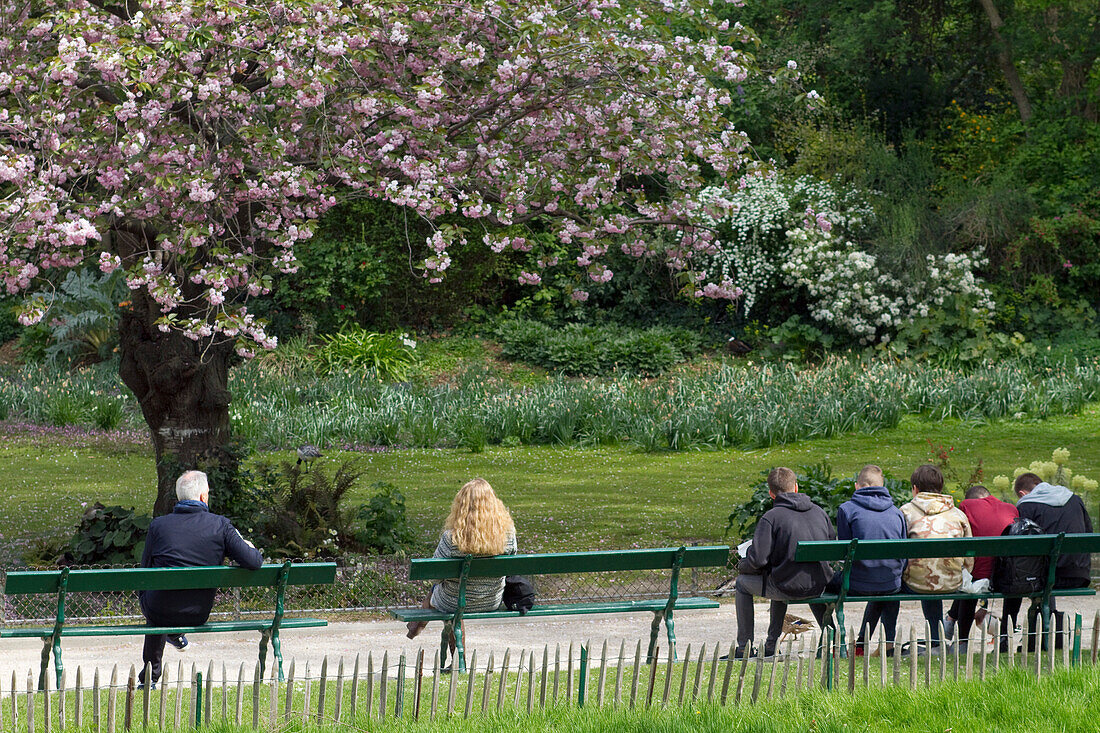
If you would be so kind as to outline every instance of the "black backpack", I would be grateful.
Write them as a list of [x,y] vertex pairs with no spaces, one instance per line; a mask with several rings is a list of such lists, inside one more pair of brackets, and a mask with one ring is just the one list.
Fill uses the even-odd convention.
[[[1040,592],[1045,586],[1048,569],[1048,558],[1044,556],[1020,556],[1018,557],[995,557],[991,583],[992,589],[999,593],[1028,595]],[[1020,536],[1044,534],[1042,528],[1031,519],[1018,517],[1002,532],[1002,536]]]
[[523,616],[535,605],[535,589],[533,585],[525,576],[506,576],[503,598],[504,605],[507,609],[517,611]]

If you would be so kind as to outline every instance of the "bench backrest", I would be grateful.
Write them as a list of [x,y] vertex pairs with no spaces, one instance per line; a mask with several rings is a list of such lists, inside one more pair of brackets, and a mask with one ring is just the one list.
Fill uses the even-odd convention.
[[[70,570],[67,575],[66,588],[67,592],[88,592],[154,590],[171,590],[273,586],[277,585],[282,565],[267,564],[256,570],[225,566],[162,568],[137,568]],[[12,571],[7,574],[4,591],[8,595],[25,595],[58,592],[62,570],[42,571]],[[303,585],[332,584],[335,579],[336,563],[303,563],[290,565],[286,585]]]
[[[475,557],[470,560],[468,577],[496,577],[510,575],[537,575],[592,572],[672,569],[677,567],[677,557],[682,552],[680,568],[724,566],[728,562],[729,547],[717,546],[539,554],[507,555],[488,557]],[[410,564],[410,580],[437,580],[460,577],[465,558],[426,558],[412,560]]]
[[[1026,535],[1028,536],[919,539],[857,540],[852,560],[930,558],[947,557],[1050,556],[1059,540],[1059,535]],[[830,541],[799,541],[794,559],[799,562],[846,560],[853,540],[834,540]],[[1058,551],[1059,555],[1100,552],[1100,533],[1063,535]]]

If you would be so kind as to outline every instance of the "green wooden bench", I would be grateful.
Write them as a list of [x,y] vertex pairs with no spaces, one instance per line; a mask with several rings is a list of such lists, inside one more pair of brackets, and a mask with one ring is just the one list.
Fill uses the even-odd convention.
[[665,624],[671,654],[675,655],[674,610],[715,609],[720,605],[711,598],[694,596],[680,597],[677,589],[681,568],[710,567],[725,567],[729,557],[728,546],[709,546],[632,550],[513,555],[440,559],[412,559],[410,565],[410,579],[440,581],[444,579],[459,580],[458,608],[453,614],[422,608],[392,609],[391,614],[403,621],[444,621],[441,648],[441,667],[446,663],[450,636],[453,632],[459,672],[465,669],[464,650],[461,626],[463,620],[519,617],[519,612],[503,609],[479,613],[464,613],[467,578],[474,577],[497,577],[511,575],[535,576],[539,575],[651,570],[671,570],[668,597],[645,600],[624,600],[562,604],[537,603],[524,617],[641,612],[653,612],[648,654],[651,659],[655,651],[661,622]]
[[[1,638],[41,638],[43,642],[39,687],[44,690],[51,651],[53,655],[58,686],[63,672],[61,637],[101,637],[155,634],[206,633],[244,631],[260,631],[259,658],[261,676],[265,667],[269,640],[282,678],[282,659],[279,635],[281,629],[327,626],[327,620],[308,618],[283,618],[286,586],[330,584],[335,580],[335,563],[310,563],[294,564],[287,562],[281,565],[265,565],[256,570],[224,566],[202,567],[103,569],[85,570],[14,571],[7,573],[4,592],[8,596],[47,594],[56,595],[56,620],[53,626],[29,628],[2,628],[0,634]],[[207,623],[202,625],[157,627],[136,624],[124,625],[67,625],[65,615],[67,594],[81,592],[128,592],[144,590],[174,590],[259,587],[276,588],[275,610],[272,618]]]
[[[1049,628],[1051,597],[1096,595],[1092,588],[1054,589],[1056,562],[1061,555],[1100,552],[1100,533],[997,537],[926,539],[802,541],[797,546],[795,560],[801,562],[826,561],[842,561],[840,590],[835,594],[825,594],[804,602],[812,604],[835,604],[841,649],[844,643],[844,606],[846,602],[991,599],[1011,597],[1029,597],[1040,604],[1044,630]],[[850,573],[854,562],[858,560],[963,557],[993,557],[998,556],[1047,556],[1050,562],[1044,589],[1028,596],[1015,596],[994,592],[975,594],[957,592],[939,593],[900,593],[889,595],[854,595],[849,592]]]

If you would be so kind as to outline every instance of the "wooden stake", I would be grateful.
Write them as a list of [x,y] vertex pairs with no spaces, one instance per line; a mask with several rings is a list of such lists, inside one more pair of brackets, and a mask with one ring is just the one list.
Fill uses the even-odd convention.
[[[295,668],[295,662],[293,658],[290,664],[286,682],[284,713],[284,723],[289,723],[292,715],[293,696],[294,692]],[[353,706],[354,704],[354,693],[353,695]]]
[[506,648],[505,654],[501,664],[499,688],[497,693],[496,706],[496,710],[500,710],[503,704],[504,697],[508,678],[510,659],[510,648]]
[[[384,720],[386,713],[388,689],[388,651],[385,651],[383,657],[380,673],[379,692],[379,707],[378,714],[379,720]],[[453,666],[457,666],[453,660]]]
[[243,707],[244,685],[245,663],[242,662],[239,668],[234,705],[234,719],[235,723],[238,727],[242,725]]
[[604,700],[604,693],[607,665],[607,650],[608,646],[606,637],[603,642],[601,655],[600,670],[597,686],[597,705],[602,708]]
[[548,645],[545,645],[544,651],[540,684],[540,691],[539,706],[540,710],[546,708],[546,697],[548,682],[549,658]]
[[[715,643],[709,670],[707,698],[707,702],[713,702],[716,683],[717,668],[720,649],[719,643]],[[621,663],[621,654],[620,656],[620,665]]]
[[438,700],[440,680],[440,651],[436,650],[433,656],[433,678],[432,691],[429,715],[429,719],[434,721],[438,710]]
[[625,638],[621,642],[616,672],[616,676],[613,703],[613,709],[618,709],[621,702],[621,687],[623,678],[625,659]]
[[[683,704],[688,672],[690,667],[692,647],[688,644],[683,662],[677,704],[681,705]],[[670,656],[669,670],[670,674],[672,670],[672,661]]]
[[[341,654],[338,664],[336,687],[334,702],[334,721],[338,727],[342,720],[342,711],[344,691],[345,670],[344,667],[344,658]],[[423,653],[421,648],[421,659]]]
[[633,673],[631,681],[630,709],[634,709],[637,696],[638,686],[641,667],[641,641],[639,639],[636,645],[636,649],[633,668]]
[[723,707],[726,705],[734,661],[735,643],[731,641],[726,658],[726,662],[722,688],[720,695],[720,703]]
[[[108,733],[113,733],[116,729],[116,708],[118,684],[118,668],[116,663],[112,670],[110,686],[108,693]],[[32,723],[29,717],[28,723]],[[33,733],[33,731],[28,732]]]
[[468,718],[472,709],[472,705],[474,686],[476,667],[476,649],[471,654],[470,664],[468,668],[466,696],[464,711],[464,718]]
[[356,719],[358,691],[360,668],[360,654],[357,652],[353,665],[349,705],[349,715],[351,723],[354,727]]
[[327,694],[327,682],[328,666],[327,655],[323,655],[320,676],[320,681],[317,699],[317,708],[316,719],[319,724],[324,721],[325,706]]
[[494,666],[494,654],[491,650],[484,677],[483,685],[481,711],[484,715],[488,710],[489,700],[492,677]]

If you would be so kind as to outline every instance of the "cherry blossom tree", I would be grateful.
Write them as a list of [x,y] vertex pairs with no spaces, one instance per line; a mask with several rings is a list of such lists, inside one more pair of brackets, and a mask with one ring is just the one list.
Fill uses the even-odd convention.
[[[0,280],[9,292],[27,291],[50,270],[96,264],[106,273],[122,267],[133,296],[120,315],[120,376],[139,401],[156,449],[159,483],[156,512],[168,511],[174,500],[171,483],[180,468],[217,453],[229,438],[227,371],[233,358],[276,345],[247,304],[297,267],[294,246],[311,235],[316,219],[343,196],[374,196],[409,208],[428,221],[467,221],[434,227],[423,272],[434,281],[446,275],[449,245],[475,237],[497,252],[537,246],[525,229],[536,222],[575,250],[577,265],[596,283],[614,276],[600,259],[613,246],[638,256],[658,254],[683,273],[685,288],[699,297],[737,298],[731,281],[714,279],[694,265],[714,241],[704,222],[722,218],[723,196],[697,197],[706,177],[734,185],[752,166],[748,141],[725,116],[729,88],[754,74],[751,31],[718,21],[705,0],[0,0]],[[681,234],[657,253],[645,234],[654,227],[675,227]],[[22,309],[24,324],[43,318],[47,304],[31,300]],[[523,272],[521,282],[538,285],[540,272]]]

